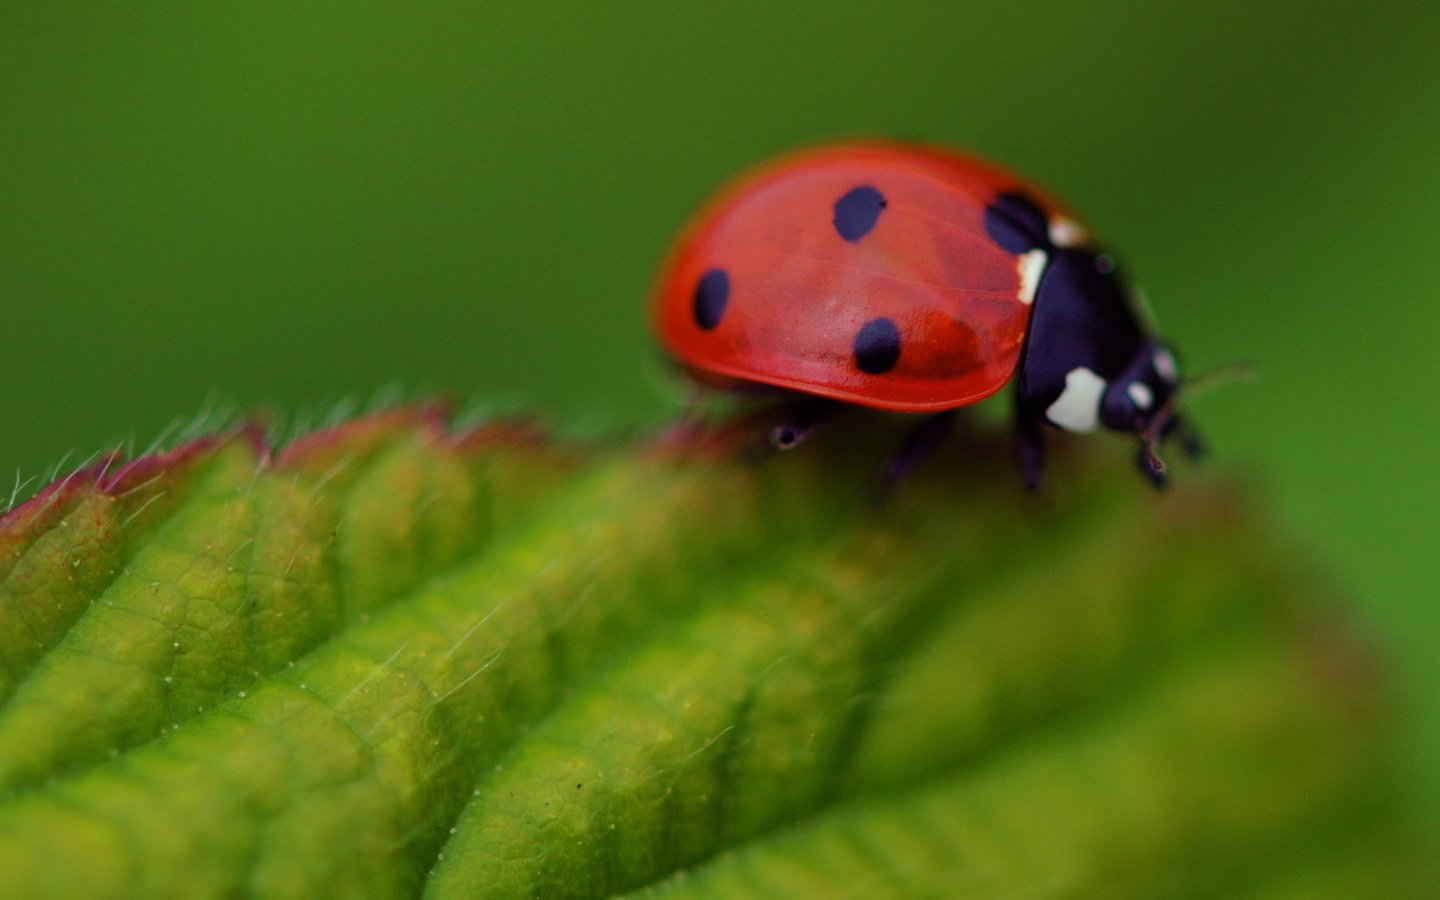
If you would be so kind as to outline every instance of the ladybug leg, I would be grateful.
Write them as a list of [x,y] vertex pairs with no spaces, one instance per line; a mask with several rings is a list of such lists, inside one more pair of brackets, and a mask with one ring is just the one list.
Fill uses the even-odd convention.
[[786,419],[772,427],[769,436],[770,443],[775,449],[784,450],[793,449],[810,438],[838,409],[839,403],[821,398],[807,397],[794,405]]
[[1156,444],[1162,444],[1173,437],[1179,440],[1183,452],[1190,461],[1202,460],[1208,451],[1204,442],[1194,430],[1190,422],[1177,414],[1165,421],[1155,443],[1142,437],[1136,462],[1141,472],[1156,488],[1165,488],[1168,480],[1167,468],[1156,452]]
[[883,477],[887,489],[899,484],[921,463],[932,454],[937,447],[952,431],[956,417],[954,409],[928,417],[909,432],[884,466]]
[[1195,430],[1192,422],[1180,416],[1175,416],[1172,420],[1172,424],[1169,430],[1180,440],[1181,447],[1187,458],[1193,461],[1200,461],[1208,456],[1208,448],[1204,440]]
[[1044,460],[1044,444],[1041,423],[1037,417],[1024,410],[1022,404],[1017,404],[1015,415],[1015,434],[1017,454],[1023,482],[1026,488],[1032,492],[1039,490]]
[[1142,439],[1137,452],[1136,461],[1137,467],[1143,476],[1157,489],[1162,489],[1166,487],[1168,482],[1168,473],[1165,465],[1148,441]]

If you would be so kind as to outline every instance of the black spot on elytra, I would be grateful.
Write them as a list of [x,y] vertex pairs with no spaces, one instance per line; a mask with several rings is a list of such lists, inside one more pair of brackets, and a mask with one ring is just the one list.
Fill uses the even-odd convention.
[[1043,212],[1032,200],[1020,193],[1001,193],[985,210],[984,225],[987,233],[997,244],[1010,253],[1019,254],[1049,246],[1048,222]]
[[726,310],[730,289],[728,274],[723,269],[714,268],[705,272],[696,285],[693,301],[693,313],[696,324],[707,332],[717,327]]
[[896,365],[901,353],[901,338],[899,329],[891,319],[881,317],[866,322],[855,335],[853,349],[856,365],[861,371],[870,374],[881,374],[889,371]]
[[875,188],[867,184],[851,189],[834,203],[833,225],[840,236],[846,241],[857,242],[874,228],[881,213],[887,205],[887,199]]

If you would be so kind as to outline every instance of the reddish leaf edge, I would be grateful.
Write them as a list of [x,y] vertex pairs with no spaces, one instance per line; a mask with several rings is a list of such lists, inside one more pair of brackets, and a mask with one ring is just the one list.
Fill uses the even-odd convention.
[[253,415],[214,433],[191,438],[170,449],[149,452],[127,459],[122,450],[113,450],[53,479],[24,501],[0,513],[0,551],[61,518],[83,498],[98,495],[118,498],[213,458],[217,453],[235,444],[248,445],[260,470],[299,470],[330,466],[341,455],[411,432],[465,454],[479,453],[498,447],[538,448],[552,444],[550,432],[535,415],[520,414],[456,427],[452,426],[453,407],[445,401],[410,404],[367,414],[294,437],[285,443],[274,442],[266,418]]

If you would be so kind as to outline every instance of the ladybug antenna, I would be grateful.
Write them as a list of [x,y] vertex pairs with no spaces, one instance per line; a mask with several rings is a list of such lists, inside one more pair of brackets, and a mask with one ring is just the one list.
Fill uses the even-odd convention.
[[[1144,470],[1157,485],[1164,484],[1168,467],[1159,455],[1159,447],[1174,427],[1177,406],[1182,394],[1189,400],[1222,386],[1242,381],[1252,380],[1255,376],[1255,366],[1249,362],[1237,362],[1220,366],[1183,381],[1180,386],[1151,418],[1148,424],[1140,433],[1141,444],[1140,461]],[[1192,457],[1197,452],[1192,450]]]
[[1250,361],[1239,361],[1219,366],[1182,381],[1181,388],[1189,400],[1204,394],[1216,388],[1240,382],[1247,382],[1256,379],[1256,366]]

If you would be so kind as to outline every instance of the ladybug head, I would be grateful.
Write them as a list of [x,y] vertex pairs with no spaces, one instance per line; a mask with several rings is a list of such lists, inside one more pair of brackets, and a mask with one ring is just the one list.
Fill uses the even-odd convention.
[[1102,397],[1100,419],[1108,429],[1137,433],[1141,440],[1139,463],[1142,471],[1156,483],[1164,483],[1165,466],[1157,453],[1158,447],[1179,425],[1177,410],[1180,384],[1179,367],[1175,354],[1168,346],[1154,339],[1144,340],[1122,374],[1108,385]]
[[1179,386],[1178,364],[1174,352],[1160,342],[1150,339],[1143,342],[1125,370],[1107,386],[1101,402],[1100,417],[1103,424],[1111,430],[1141,432],[1150,429],[1156,420],[1173,416],[1173,400]]

